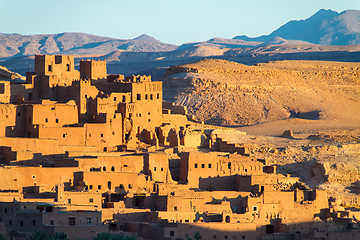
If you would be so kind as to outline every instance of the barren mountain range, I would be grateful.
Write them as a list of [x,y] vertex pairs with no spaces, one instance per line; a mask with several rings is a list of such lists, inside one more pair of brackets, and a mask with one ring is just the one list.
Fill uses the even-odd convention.
[[146,74],[152,74],[154,79],[159,79],[165,73],[165,69],[172,65],[178,65],[196,61],[206,58],[215,58],[228,60],[250,65],[258,63],[276,60],[320,60],[343,61],[360,61],[360,33],[360,10],[348,10],[341,13],[322,9],[308,19],[297,21],[290,21],[270,34],[254,38],[243,36],[237,36],[232,39],[214,38],[203,42],[187,43],[180,46],[164,43],[147,35],[142,35],[133,39],[117,39],[82,33],[68,33],[40,35],[0,34],[0,65],[7,67],[11,71],[17,72],[23,75],[33,69],[32,63],[34,54],[74,54],[77,62],[83,58],[107,60],[109,73],[135,74],[139,73]]

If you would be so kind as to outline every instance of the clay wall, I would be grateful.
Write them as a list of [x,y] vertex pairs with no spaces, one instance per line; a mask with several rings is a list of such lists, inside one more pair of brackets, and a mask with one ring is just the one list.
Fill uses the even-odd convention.
[[56,184],[67,182],[72,182],[74,168],[52,168],[30,167],[5,167],[0,169],[0,189],[5,190],[11,189],[16,190],[23,191],[23,187],[37,186],[41,186],[45,191],[50,191],[54,188]]
[[10,89],[10,81],[0,81],[0,103],[10,103],[11,92]]
[[150,175],[151,179],[152,180],[156,182],[172,182],[172,181],[170,173],[168,159],[167,154],[163,153],[149,153],[144,155],[144,173],[148,175]]
[[[208,153],[186,152],[181,153],[180,168],[180,182],[187,183],[192,187],[199,187],[199,178],[201,178],[204,183],[204,178],[211,177],[218,177],[221,181],[221,177],[234,175],[239,174],[239,175],[262,174],[263,164],[259,162],[254,159],[248,157],[236,156],[231,156],[227,157],[217,155],[220,153],[212,152]],[[223,182],[224,187],[229,187],[226,182]],[[234,187],[235,189],[235,181],[233,181]]]
[[79,79],[79,73],[74,67],[74,56],[66,55],[35,55],[35,63],[34,70],[35,68],[35,73],[39,75],[55,75],[59,77],[64,78]]
[[56,201],[61,204],[65,204],[66,208],[68,211],[75,210],[97,211],[101,211],[102,205],[102,197],[100,193],[92,192],[84,192],[68,191],[64,191],[59,193],[58,193],[56,197]]
[[106,79],[107,77],[106,61],[86,60],[84,61],[80,61],[80,79],[94,80],[101,79]]
[[[52,139],[47,139],[25,138],[17,138],[13,137],[9,138],[5,137],[0,139],[1,145],[11,147],[10,151],[14,152],[14,158],[8,160],[10,161],[19,160],[23,160],[32,159],[33,153],[41,153],[44,155],[63,153],[59,148],[58,140]],[[22,153],[27,153],[22,158]]]
[[95,158],[75,158],[76,162],[78,160],[79,170],[84,171],[94,171],[117,172],[124,172],[139,173],[143,170],[144,156],[142,155],[133,155],[125,154],[127,155],[115,156],[99,156]]
[[136,192],[140,191],[141,193],[144,189],[150,189],[149,183],[146,179],[147,176],[136,173],[120,172],[122,173],[116,172],[77,172],[73,174],[75,179],[74,183],[82,184],[83,183],[88,186],[89,193],[90,192],[96,191],[100,192],[115,191],[115,190],[119,191],[122,189],[128,192]]
[[50,100],[42,100],[42,104],[34,104],[26,106],[26,112],[29,125],[40,125],[50,127],[61,127],[59,126],[74,124],[78,123],[78,111],[77,106],[73,100],[65,104],[61,104],[49,101]]
[[25,113],[24,108],[25,107],[11,104],[0,104],[0,137],[11,136],[20,136],[23,134],[24,130],[24,125]]
[[[212,223],[202,223],[180,224],[182,223],[174,224],[168,224],[162,227],[158,226],[151,225],[146,227],[151,229],[143,230],[142,231],[143,234],[147,233],[148,234],[143,236],[148,239],[182,239],[193,238],[195,233],[199,233],[202,239],[256,239],[256,224],[252,223],[218,223],[214,222]],[[210,227],[211,231],[208,231]]]

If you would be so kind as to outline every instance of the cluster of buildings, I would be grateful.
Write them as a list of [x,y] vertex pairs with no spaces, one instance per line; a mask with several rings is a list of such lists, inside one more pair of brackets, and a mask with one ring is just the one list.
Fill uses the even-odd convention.
[[71,239],[91,239],[101,232],[110,232],[116,234],[135,234],[141,239],[202,239],[360,239],[357,211],[344,211],[330,202],[325,191],[309,189],[296,178],[275,173],[277,167],[267,165],[265,161],[248,156],[246,148],[229,144],[216,137],[216,131],[189,121],[184,108],[162,101],[162,82],[154,81],[148,76],[137,76],[107,75],[105,61],[81,60],[79,70],[75,70],[73,56],[61,56],[35,55],[35,72],[28,72],[25,83],[6,81],[0,82],[0,232],[10,239],[24,239],[36,230],[52,233],[63,232]]

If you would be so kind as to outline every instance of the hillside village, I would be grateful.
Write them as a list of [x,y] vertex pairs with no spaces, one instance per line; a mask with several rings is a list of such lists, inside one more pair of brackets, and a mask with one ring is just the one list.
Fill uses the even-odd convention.
[[311,189],[295,177],[277,173],[276,166],[268,164],[266,160],[253,157],[245,145],[229,144],[218,135],[226,129],[197,123],[192,116],[187,114],[186,108],[163,101],[163,87],[161,81],[151,81],[151,76],[128,76],[107,74],[106,61],[81,60],[78,72],[74,67],[74,57],[63,55],[35,55],[34,72],[28,72],[25,81],[0,81],[0,232],[9,239],[25,239],[36,230],[52,233],[63,232],[71,239],[91,239],[101,232],[116,234],[135,235],[140,239],[192,239],[196,236],[207,239],[360,239],[359,223],[360,217],[358,210],[346,210],[338,206],[323,190]]

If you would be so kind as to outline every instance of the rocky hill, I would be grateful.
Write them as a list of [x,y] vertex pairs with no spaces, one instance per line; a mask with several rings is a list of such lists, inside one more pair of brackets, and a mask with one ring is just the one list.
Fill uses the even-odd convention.
[[235,39],[246,41],[258,41],[263,42],[275,37],[279,37],[291,40],[301,40],[316,44],[329,45],[356,45],[360,44],[360,10],[347,10],[340,13],[330,10],[321,9],[312,16],[304,20],[299,20],[291,21],[282,26],[270,34],[254,38],[250,38],[246,36],[236,36]]
[[17,56],[25,56],[37,54],[60,54],[103,55],[120,49],[121,50],[136,52],[158,52],[174,50],[179,46],[163,43],[147,35],[142,35],[134,39],[129,39],[125,40],[99,36],[83,33],[65,33],[55,34],[33,35],[7,34],[0,33],[0,58],[5,58]]
[[164,77],[164,99],[187,107],[190,114],[196,115],[196,118],[206,123],[220,125],[251,125],[285,119],[305,119],[313,121],[320,120],[354,123],[360,125],[360,63],[319,62],[315,61],[284,61],[272,62],[250,66],[222,60],[204,60],[196,63],[170,67]]
[[0,67],[0,81],[3,80],[25,80],[25,77],[20,75],[20,74],[10,71],[5,67],[1,66]]

